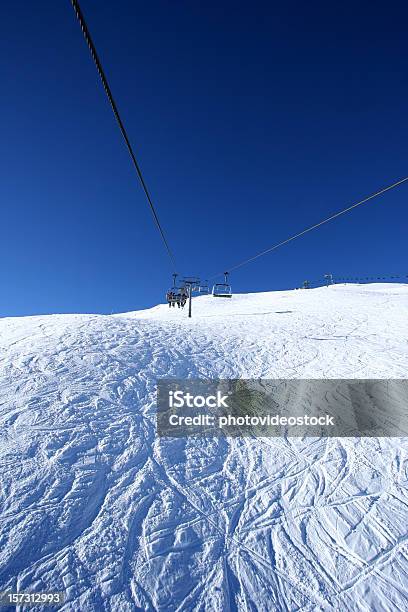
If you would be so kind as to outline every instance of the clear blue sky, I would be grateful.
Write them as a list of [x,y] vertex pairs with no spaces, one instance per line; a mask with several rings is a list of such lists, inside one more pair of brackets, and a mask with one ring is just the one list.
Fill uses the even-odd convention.
[[[81,4],[125,124],[182,273],[206,276],[233,265],[408,173],[407,144],[408,139],[407,8],[404,2],[307,3],[162,1],[140,2],[132,0],[100,1],[82,0]],[[0,31],[1,109],[1,165],[0,316],[60,312],[117,312],[147,307],[162,301],[171,279],[169,263],[70,4],[66,1],[24,2],[20,0],[3,6]],[[289,288],[328,272],[341,275],[408,273],[406,254],[408,185],[403,186],[346,216],[237,271],[230,280],[236,292]]]

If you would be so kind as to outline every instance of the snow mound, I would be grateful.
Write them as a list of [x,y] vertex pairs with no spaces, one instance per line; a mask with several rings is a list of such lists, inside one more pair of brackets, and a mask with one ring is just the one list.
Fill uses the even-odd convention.
[[155,433],[156,380],[163,377],[196,378],[405,378],[408,370],[408,286],[378,284],[333,286],[320,289],[236,295],[230,301],[203,296],[193,300],[193,319],[187,319],[187,312],[161,305],[145,311],[116,315],[59,315],[0,319],[0,591],[66,591],[64,610],[353,610],[408,610],[407,518],[408,443],[406,439],[349,438],[201,439],[158,439]]

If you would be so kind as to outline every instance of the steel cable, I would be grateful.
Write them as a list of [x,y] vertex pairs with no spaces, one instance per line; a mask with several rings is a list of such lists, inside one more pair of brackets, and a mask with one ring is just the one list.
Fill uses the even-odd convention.
[[[318,223],[311,226],[302,231],[275,245],[227,269],[230,272],[239,268],[255,260],[260,257],[265,255],[294,240],[330,221],[348,212],[374,198],[400,185],[408,180],[408,176],[388,186],[377,191],[369,196],[334,214]],[[209,277],[209,280],[215,278],[224,274],[224,271]]]
[[107,96],[127,147],[137,174],[148,202],[156,225],[159,231],[164,244],[171,261],[173,269],[176,270],[175,260],[164,233],[145,181],[142,174],[140,167],[137,161],[116,104],[92,39],[81,9],[78,0],[70,0],[78,20],[85,39],[90,51]]

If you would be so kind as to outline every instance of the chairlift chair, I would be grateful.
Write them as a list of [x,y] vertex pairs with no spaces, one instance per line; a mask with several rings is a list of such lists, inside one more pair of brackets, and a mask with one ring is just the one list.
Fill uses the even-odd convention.
[[231,286],[228,282],[228,272],[224,272],[225,279],[225,283],[218,283],[213,286],[212,293],[213,297],[217,297],[230,298],[232,297],[232,291]]
[[173,286],[167,291],[166,296],[166,300],[169,305],[169,307],[173,307],[177,304],[178,307],[184,307],[188,297],[188,295],[185,285],[177,286],[176,283],[177,274],[173,274]]
[[209,287],[208,285],[208,281],[203,282],[205,283],[200,284],[198,288],[198,292],[203,295],[206,295],[210,293]]

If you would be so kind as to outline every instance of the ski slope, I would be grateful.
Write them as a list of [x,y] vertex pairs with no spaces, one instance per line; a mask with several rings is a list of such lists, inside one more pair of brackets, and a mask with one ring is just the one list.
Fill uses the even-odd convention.
[[158,439],[155,434],[155,394],[158,377],[196,378],[405,378],[408,370],[408,286],[392,284],[330,286],[317,289],[236,295],[230,301],[203,296],[193,300],[193,319],[187,319],[187,312],[161,305],[149,310],[117,315],[58,315],[0,319],[0,591],[65,591],[67,599],[62,610],[100,611],[163,610],[265,610],[363,610],[408,610],[408,443],[406,439],[366,438]]

